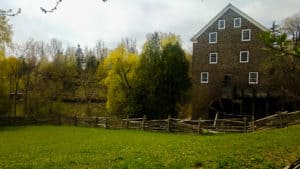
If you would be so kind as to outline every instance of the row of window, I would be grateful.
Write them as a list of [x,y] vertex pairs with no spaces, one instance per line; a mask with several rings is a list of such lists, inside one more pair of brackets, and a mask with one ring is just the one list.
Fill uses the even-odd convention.
[[[238,28],[241,27],[241,18],[234,18],[234,28]],[[219,20],[218,23],[218,29],[225,29],[225,20]]]
[[[249,72],[249,84],[258,84],[258,72]],[[209,72],[201,72],[201,83],[208,83],[209,81]]]
[[[248,63],[249,61],[249,51],[240,51],[240,63]],[[214,52],[212,53],[210,53],[209,56],[209,64],[217,64],[218,62],[218,53]]]
[[[251,29],[243,29],[241,32],[241,41],[251,41]],[[217,43],[218,40],[217,36],[217,32],[210,32],[209,35],[209,43],[212,44]]]

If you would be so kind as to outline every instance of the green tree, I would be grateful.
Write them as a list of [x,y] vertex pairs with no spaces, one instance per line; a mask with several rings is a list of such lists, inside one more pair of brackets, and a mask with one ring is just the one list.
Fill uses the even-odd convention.
[[191,81],[188,74],[189,68],[189,64],[186,58],[185,53],[181,47],[179,38],[173,34],[163,34],[155,33],[149,35],[144,47],[137,73],[137,83],[134,94],[132,97],[131,101],[135,115],[140,116],[144,113],[149,118],[165,118],[169,115],[178,116],[178,109],[176,109],[176,105],[181,99],[190,87],[191,85]]
[[283,101],[287,101],[291,100],[284,96],[289,96],[289,98],[293,97],[294,99],[298,98],[299,100],[300,92],[299,88],[300,82],[300,48],[295,45],[294,41],[289,39],[288,38],[287,34],[279,31],[275,33],[271,31],[263,34],[262,38],[266,46],[265,50],[269,53],[261,67],[269,78],[265,82],[267,85],[269,90],[280,92]]

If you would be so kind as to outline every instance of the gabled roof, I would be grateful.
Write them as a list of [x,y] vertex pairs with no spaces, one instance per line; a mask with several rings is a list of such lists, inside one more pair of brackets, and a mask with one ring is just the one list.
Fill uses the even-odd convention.
[[255,25],[259,28],[264,31],[265,31],[269,30],[264,26],[258,22],[256,21],[252,18],[237,8],[230,3],[221,11],[206,25],[195,35],[191,38],[191,41],[195,42],[199,36],[203,33],[214,23],[226,12],[230,9],[232,10]]

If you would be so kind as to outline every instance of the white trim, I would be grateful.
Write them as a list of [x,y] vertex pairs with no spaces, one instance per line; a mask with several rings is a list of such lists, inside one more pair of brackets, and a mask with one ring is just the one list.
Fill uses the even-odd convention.
[[[213,44],[217,43],[218,39],[217,36],[218,38],[217,33],[218,32],[210,32],[209,35],[209,44]],[[216,41],[214,42],[211,41],[211,36],[212,34],[216,34]]]
[[[209,81],[209,72],[201,72],[201,80],[200,78],[201,83],[207,84]],[[203,79],[203,74],[207,74],[207,80],[205,82]]]
[[[226,25],[226,23],[224,19],[222,19],[218,21],[218,28],[219,30],[224,29],[225,29]],[[223,22],[224,22],[224,27],[220,27],[220,23]]]
[[[241,32],[241,41],[251,41],[251,29],[243,29]],[[249,31],[249,39],[244,39],[244,33],[245,31]]]
[[258,22],[256,21],[252,18],[237,8],[230,3],[222,10],[206,25],[198,32],[191,38],[192,43],[193,42],[197,42],[198,37],[200,36],[214,23],[227,11],[230,9],[237,13],[238,14],[242,17],[255,25],[259,28],[264,31],[268,31],[268,29],[264,26]]
[[[218,53],[217,52],[213,52],[209,54],[209,64],[217,64],[218,62]],[[216,55],[216,62],[212,62],[211,59],[212,55]]]
[[[249,72],[249,84],[258,84],[258,72]],[[255,82],[251,82],[251,74],[256,74],[256,80],[255,78],[256,81]]]
[[[236,17],[238,18],[234,18],[234,28],[240,28],[242,24],[242,20],[241,17]],[[241,20],[239,21],[240,25],[238,26],[236,26],[236,20]]]
[[[248,63],[249,61],[249,51],[240,51],[240,63]],[[242,61],[242,53],[247,53],[247,61]]]

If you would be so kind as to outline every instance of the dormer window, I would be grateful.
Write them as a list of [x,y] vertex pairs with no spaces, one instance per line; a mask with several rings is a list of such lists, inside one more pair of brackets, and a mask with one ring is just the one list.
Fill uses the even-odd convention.
[[248,63],[249,61],[249,51],[240,51],[240,63]]
[[225,29],[225,20],[219,20],[218,23],[218,29]]
[[210,44],[217,43],[217,32],[213,32],[209,33],[209,42]]
[[246,29],[242,30],[242,34],[241,32],[242,35],[242,39],[241,37],[242,41],[250,41],[251,39],[251,29]]
[[209,58],[209,64],[217,64],[218,60],[218,53],[210,53]]
[[241,27],[241,18],[234,18],[234,28],[237,28]]

